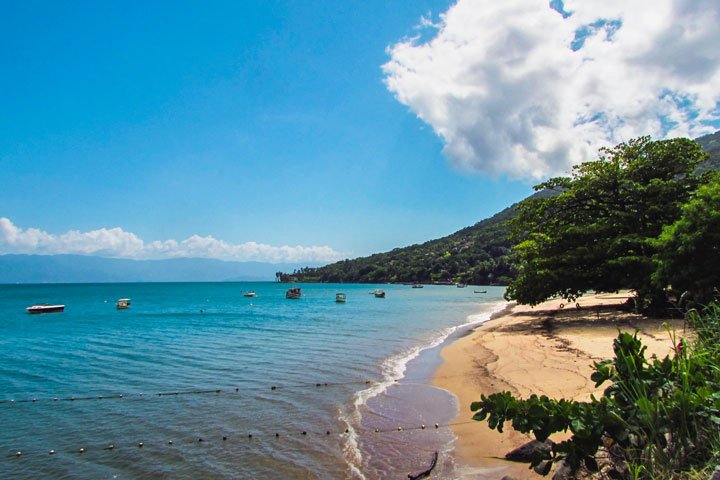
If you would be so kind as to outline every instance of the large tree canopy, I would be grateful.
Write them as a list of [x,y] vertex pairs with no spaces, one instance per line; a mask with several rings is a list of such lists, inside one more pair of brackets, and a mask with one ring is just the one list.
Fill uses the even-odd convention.
[[720,287],[720,177],[716,174],[709,179],[708,183],[699,187],[688,203],[683,206],[681,218],[671,225],[665,227],[654,245],[658,251],[656,257],[657,269],[653,276],[656,286],[661,287],[669,286],[678,293],[689,292],[694,303],[708,304],[716,295],[716,288]]
[[526,304],[535,304],[557,295],[572,300],[588,291],[608,292],[632,288],[642,300],[659,291],[650,280],[654,267],[652,257],[656,250],[649,240],[659,236],[663,228],[680,218],[681,207],[700,183],[700,177],[694,173],[697,166],[705,157],[699,145],[688,139],[653,141],[648,137],[640,137],[612,148],[600,150],[600,159],[575,166],[571,177],[556,177],[536,186],[536,190],[550,189],[558,193],[554,196],[526,201],[521,204],[520,213],[512,223],[513,237],[518,244],[515,249],[520,268],[520,275],[508,288],[506,298]]

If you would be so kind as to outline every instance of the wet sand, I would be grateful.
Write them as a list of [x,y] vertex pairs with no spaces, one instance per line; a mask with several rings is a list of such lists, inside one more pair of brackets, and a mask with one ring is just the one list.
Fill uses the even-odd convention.
[[[672,342],[661,320],[649,319],[617,309],[628,299],[629,293],[590,295],[578,300],[579,308],[572,304],[560,308],[561,300],[551,300],[535,307],[513,306],[447,346],[441,352],[443,363],[434,374],[433,385],[449,391],[457,397],[459,407],[452,432],[458,437],[454,453],[460,477],[464,479],[499,479],[508,474],[518,479],[542,478],[522,464],[505,461],[504,454],[532,439],[514,431],[508,424],[502,434],[488,428],[486,422],[472,421],[471,402],[479,400],[481,395],[507,391],[524,398],[533,393],[578,400],[588,400],[593,393],[598,395],[606,385],[596,389],[590,378],[593,362],[612,357],[612,340],[617,336],[618,330],[633,332],[637,329],[647,349],[647,355],[664,356],[672,350]],[[669,322],[680,336],[683,332],[683,321]]]

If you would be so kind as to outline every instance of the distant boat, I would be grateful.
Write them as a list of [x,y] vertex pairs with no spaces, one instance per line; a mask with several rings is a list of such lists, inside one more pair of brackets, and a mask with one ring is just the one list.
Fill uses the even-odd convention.
[[297,287],[292,287],[286,291],[286,298],[289,299],[297,299],[301,298],[301,288]]
[[462,283],[458,283],[456,284],[457,288],[465,288],[466,286],[466,284]]
[[484,290],[480,291],[474,291],[474,293],[482,293],[480,294],[484,293],[487,293],[487,290]]
[[251,291],[244,293],[244,297],[256,297],[256,293],[254,291]]
[[423,285],[419,283],[416,283],[412,285],[412,288],[421,288],[425,287]]
[[36,304],[26,308],[26,311],[31,314],[54,313],[63,312],[65,305]]
[[117,310],[128,309],[131,303],[131,299],[127,298],[122,298],[117,300],[116,305]]
[[374,296],[377,298],[385,298],[385,291],[381,289],[376,289],[374,292]]
[[334,300],[338,303],[346,303],[347,300],[346,295],[345,293],[336,293],[336,300]]

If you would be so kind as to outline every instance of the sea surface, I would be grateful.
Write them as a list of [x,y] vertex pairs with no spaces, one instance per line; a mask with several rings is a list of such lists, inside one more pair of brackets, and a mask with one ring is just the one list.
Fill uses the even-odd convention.
[[[436,475],[452,476],[452,435],[448,426],[457,408],[451,395],[429,385],[443,341],[461,329],[484,320],[503,306],[503,288],[427,286],[302,284],[302,299],[285,300],[286,284],[242,283],[163,283],[0,285],[0,479],[140,479],[161,478],[184,479],[366,479],[407,478],[407,473],[427,468],[433,451],[441,452]],[[36,303],[66,304],[65,312],[30,316],[24,308]],[[116,310],[115,300],[125,297],[133,299],[129,310]],[[335,303],[335,292],[346,292],[347,304]],[[388,296],[381,300],[371,294],[375,288],[383,288]],[[242,296],[245,291],[256,291],[254,299]]]

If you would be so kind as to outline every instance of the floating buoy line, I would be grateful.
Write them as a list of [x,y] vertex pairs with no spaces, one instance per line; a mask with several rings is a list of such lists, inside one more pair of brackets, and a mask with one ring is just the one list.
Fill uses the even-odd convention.
[[[60,454],[67,455],[73,454],[80,455],[105,452],[126,451],[132,450],[137,451],[142,450],[151,453],[154,448],[169,448],[178,449],[195,445],[219,445],[225,447],[231,447],[235,445],[245,445],[251,442],[271,441],[276,442],[288,437],[301,438],[310,441],[312,437],[342,437],[350,434],[349,429],[338,431],[327,430],[323,431],[309,429],[268,433],[255,433],[228,435],[216,435],[208,437],[197,436],[190,440],[177,441],[170,439],[162,442],[146,443],[142,441],[116,443],[107,443],[103,445],[85,446],[80,446],[76,448],[56,449],[49,449],[44,451],[34,450],[27,451],[18,449],[6,455],[6,459],[19,459],[25,457],[37,457],[41,456],[52,457]],[[458,422],[399,426],[394,428],[374,429],[363,429],[358,432],[361,434],[394,434],[418,431],[437,431],[447,428],[476,422],[472,420]],[[149,451],[144,447],[150,447]]]
[[379,381],[369,380],[356,380],[341,382],[309,382],[292,384],[263,386],[212,388],[206,389],[182,390],[164,391],[153,393],[115,393],[111,394],[41,397],[36,397],[17,399],[0,399],[0,405],[30,404],[41,403],[94,401],[132,399],[144,399],[199,395],[240,395],[244,392],[257,391],[268,391],[287,390],[311,388],[315,389],[353,385],[360,386],[365,385],[369,387],[384,383],[396,384],[402,381],[407,383],[428,382],[433,379],[441,379],[463,377],[474,377],[476,374],[459,374],[439,377],[403,378]]

